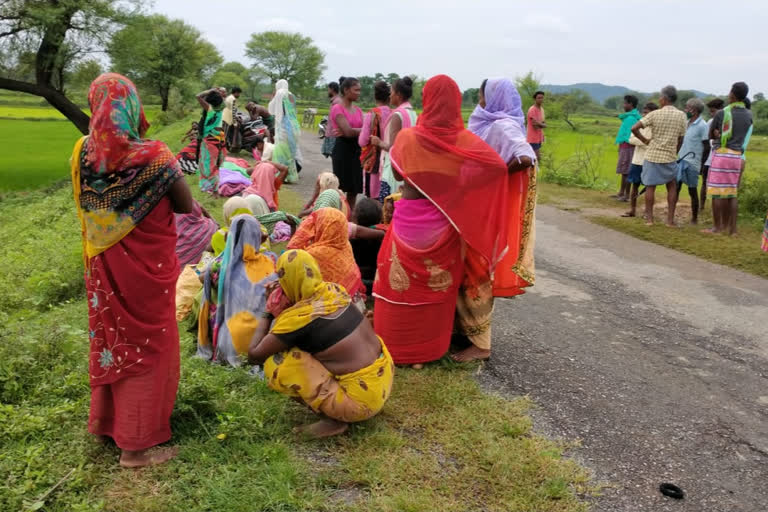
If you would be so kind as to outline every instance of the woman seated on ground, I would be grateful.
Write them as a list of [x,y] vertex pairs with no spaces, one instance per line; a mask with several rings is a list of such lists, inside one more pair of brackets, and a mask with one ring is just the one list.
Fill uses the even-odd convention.
[[264,140],[264,138],[260,136],[257,136],[255,145],[252,154],[253,158],[258,162],[263,161],[272,161],[272,157],[274,149],[274,144]]
[[316,183],[314,192],[312,197],[298,216],[302,218],[321,208],[330,207],[342,211],[348,219],[350,215],[350,208],[345,195],[339,188],[339,182],[338,177],[331,172],[326,171],[319,174]]
[[175,214],[175,220],[177,236],[176,250],[181,270],[186,266],[198,263],[203,253],[210,247],[213,234],[218,230],[218,224],[198,202],[194,201],[192,212],[184,214]]
[[266,321],[260,322],[248,351],[249,363],[263,365],[268,386],[274,390],[302,401],[321,417],[320,421],[299,429],[317,439],[340,434],[347,430],[349,423],[364,421],[379,413],[391,393],[394,371],[394,365],[385,345],[376,335],[371,325],[355,307],[351,307],[351,298],[339,284],[323,281],[323,275],[317,263],[309,253],[301,250],[290,250],[281,256],[277,263],[278,286],[270,297]]
[[278,192],[281,187],[288,172],[288,167],[277,163],[262,161],[255,165],[251,174],[251,185],[241,192],[243,196],[255,194],[261,197],[265,200],[271,211],[277,211],[279,204]]
[[237,367],[240,363],[239,356],[245,354],[266,307],[266,286],[275,280],[274,256],[259,248],[263,242],[262,227],[251,214],[239,214],[234,217],[224,252],[205,271],[202,298],[198,321],[198,356],[211,361],[224,362]]
[[288,244],[286,249],[300,249],[305,250],[311,254],[317,262],[327,281],[341,284],[359,307],[364,310],[365,288],[361,280],[360,272],[355,262],[353,252],[348,237],[348,223],[346,217],[338,210],[331,208],[321,208],[302,221],[296,232]]
[[382,209],[378,201],[367,198],[361,198],[357,202],[352,215],[352,220],[349,224],[349,236],[355,260],[361,274],[361,278],[366,288],[366,292],[370,294],[377,267],[377,257],[386,231],[379,228],[382,216]]
[[374,311],[376,329],[388,345],[396,363],[418,365],[441,358],[448,350],[452,334],[459,287],[465,274],[464,252],[468,245],[484,263],[479,270],[491,272],[506,246],[508,214],[505,210],[507,194],[507,166],[495,151],[478,137],[464,128],[461,112],[461,94],[456,83],[446,75],[438,75],[427,82],[423,91],[423,113],[416,126],[400,132],[390,153],[393,169],[404,181],[402,199],[394,203],[394,215],[378,256],[378,269],[373,289],[376,300]]
[[240,196],[230,197],[224,204],[223,209],[224,225],[219,228],[212,236],[211,241],[211,247],[215,256],[219,256],[225,249],[226,239],[232,219],[237,215],[242,214],[252,214],[247,202]]

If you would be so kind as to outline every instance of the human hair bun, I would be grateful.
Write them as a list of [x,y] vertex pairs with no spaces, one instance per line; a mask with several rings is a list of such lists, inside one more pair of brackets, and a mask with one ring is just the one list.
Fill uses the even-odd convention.
[[338,82],[340,85],[345,81],[346,77],[344,76],[340,76],[338,80]]
[[403,82],[408,86],[412,86],[413,84],[413,80],[410,76],[406,76],[402,78]]

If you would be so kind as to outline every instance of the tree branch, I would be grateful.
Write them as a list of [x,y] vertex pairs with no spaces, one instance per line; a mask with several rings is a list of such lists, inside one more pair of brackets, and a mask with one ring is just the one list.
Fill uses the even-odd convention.
[[28,29],[25,27],[16,27],[16,28],[0,33],[0,38],[5,37],[19,33],[24,31]]

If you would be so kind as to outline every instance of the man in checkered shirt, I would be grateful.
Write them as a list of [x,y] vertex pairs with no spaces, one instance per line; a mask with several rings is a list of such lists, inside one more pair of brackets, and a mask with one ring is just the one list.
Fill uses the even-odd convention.
[[[657,185],[666,185],[667,191],[668,214],[666,224],[671,227],[675,225],[675,208],[678,194],[676,181],[677,171],[677,156],[685,135],[687,127],[687,119],[685,114],[674,106],[677,96],[677,91],[674,86],[668,85],[661,90],[659,103],[661,108],[649,113],[632,127],[633,134],[641,141],[648,146],[645,157],[641,180],[646,187],[645,208],[646,225],[653,225],[653,210],[655,199],[655,190]],[[650,140],[640,132],[641,128],[651,128],[652,134]]]

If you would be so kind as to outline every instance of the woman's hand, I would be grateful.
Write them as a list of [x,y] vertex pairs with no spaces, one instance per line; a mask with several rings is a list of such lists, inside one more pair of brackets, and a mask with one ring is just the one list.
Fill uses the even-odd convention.
[[381,140],[378,136],[372,135],[370,138],[370,144],[376,147],[381,147]]

